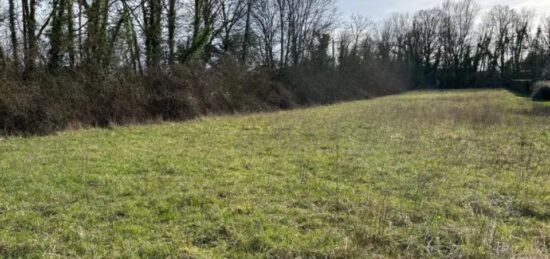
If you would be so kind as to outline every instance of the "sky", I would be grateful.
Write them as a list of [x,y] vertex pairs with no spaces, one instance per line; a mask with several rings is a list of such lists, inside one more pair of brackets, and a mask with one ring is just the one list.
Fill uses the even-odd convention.
[[[342,15],[349,16],[352,14],[358,14],[375,19],[375,20],[382,19],[395,12],[407,12],[412,13],[418,10],[430,8],[440,5],[445,0],[336,0],[339,11]],[[492,6],[499,4],[504,5],[508,5],[516,9],[526,8],[533,9],[539,15],[546,13],[550,14],[550,0],[477,0],[477,3],[480,4],[482,9],[488,9]]]

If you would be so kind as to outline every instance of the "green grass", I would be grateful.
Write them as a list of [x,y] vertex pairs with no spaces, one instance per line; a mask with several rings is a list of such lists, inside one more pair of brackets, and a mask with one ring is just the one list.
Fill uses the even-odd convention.
[[505,91],[484,90],[479,91],[417,92],[403,95],[317,108],[256,115],[205,118],[188,122],[63,132],[55,136],[24,138],[5,138],[0,140],[0,257],[83,257],[274,258],[463,257],[486,258],[526,257],[547,258],[550,251],[550,105],[534,103]]

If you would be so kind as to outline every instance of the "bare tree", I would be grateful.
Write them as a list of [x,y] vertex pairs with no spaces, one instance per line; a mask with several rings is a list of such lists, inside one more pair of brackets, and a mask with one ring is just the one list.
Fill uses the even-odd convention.
[[227,0],[225,1],[220,1],[220,15],[219,19],[221,24],[215,34],[220,36],[221,40],[221,48],[224,53],[234,50],[237,46],[233,36],[234,36],[234,31],[237,26],[242,20],[247,13],[247,9],[249,5],[246,0]]
[[498,5],[492,8],[487,15],[486,22],[486,26],[492,27],[493,39],[494,37],[492,66],[497,67],[500,73],[502,79],[506,77],[508,71],[507,62],[510,45],[512,41],[512,27],[517,15],[515,11],[507,6]]
[[413,19],[413,32],[417,47],[416,48],[421,59],[422,65],[425,69],[424,73],[427,75],[433,74],[439,65],[440,51],[440,46],[438,40],[437,41],[441,22],[441,10],[437,9],[424,10],[417,12]]
[[277,28],[277,12],[275,2],[270,0],[259,0],[254,3],[252,14],[253,20],[252,24],[255,31],[256,30],[261,42],[259,49],[263,65],[270,69],[270,70],[274,68],[275,63],[274,50],[275,40]]
[[385,64],[389,63],[391,58],[391,54],[393,45],[391,40],[392,32],[392,26],[390,20],[384,20],[382,24],[379,27],[377,35],[377,56],[380,61]]
[[347,29],[348,29],[350,34],[353,39],[352,47],[352,52],[356,52],[355,53],[359,51],[359,45],[363,40],[366,35],[368,27],[372,24],[371,23],[365,16],[355,15],[355,14],[350,17],[350,21],[347,25]]
[[524,57],[524,52],[528,49],[528,45],[531,28],[531,19],[534,15],[534,13],[526,9],[522,9],[514,18],[513,25],[514,39],[511,45],[512,60],[513,68],[513,73],[517,76],[521,71],[521,63]]
[[471,65],[472,40],[474,23],[477,16],[478,6],[473,0],[463,0],[459,2],[448,1],[443,4],[441,8],[442,13],[440,33],[440,42],[442,49],[442,53],[443,83],[448,86],[455,85],[462,85],[466,71]]

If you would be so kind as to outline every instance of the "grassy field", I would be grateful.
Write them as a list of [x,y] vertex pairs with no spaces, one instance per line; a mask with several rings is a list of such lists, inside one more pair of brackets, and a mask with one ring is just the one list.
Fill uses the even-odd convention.
[[535,103],[502,90],[421,92],[318,108],[255,115],[205,118],[188,122],[63,132],[55,136],[0,139],[0,257],[56,257],[305,258],[440,257],[500,258],[515,257],[548,258],[550,251],[550,104]]

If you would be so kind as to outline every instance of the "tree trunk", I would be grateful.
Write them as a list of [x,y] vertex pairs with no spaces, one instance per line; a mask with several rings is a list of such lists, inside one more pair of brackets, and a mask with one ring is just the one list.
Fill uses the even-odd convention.
[[63,48],[64,43],[63,42],[64,35],[63,34],[63,28],[65,4],[65,0],[54,0],[52,8],[53,17],[50,29],[49,37],[50,47],[49,52],[48,50],[49,58],[48,66],[51,71],[56,71],[62,66],[62,62],[64,53]]
[[251,22],[252,2],[252,0],[248,0],[246,14],[245,29],[243,42],[242,49],[241,64],[246,67],[248,52],[248,46],[250,38]]
[[37,47],[36,30],[36,20],[35,16],[36,8],[36,0],[22,0],[23,14],[24,47],[25,61],[25,75],[30,75],[34,70],[35,66],[35,62],[37,55],[38,51]]
[[161,0],[149,0],[148,5],[144,10],[146,42],[146,58],[147,68],[150,72],[154,73],[158,72],[160,68],[161,52],[161,15],[162,11],[161,6]]
[[73,14],[73,0],[66,0],[66,9],[67,17],[66,15],[67,37],[67,51],[69,55],[69,60],[70,64],[69,64],[71,68],[74,68],[76,61],[75,49],[74,45],[75,41]]
[[169,1],[168,12],[168,45],[169,51],[168,64],[173,65],[175,58],[175,40],[176,18],[176,0],[167,0]]
[[16,22],[16,18],[14,0],[9,0],[9,18],[10,34],[12,49],[12,60],[16,69],[19,64],[18,45],[17,39]]

